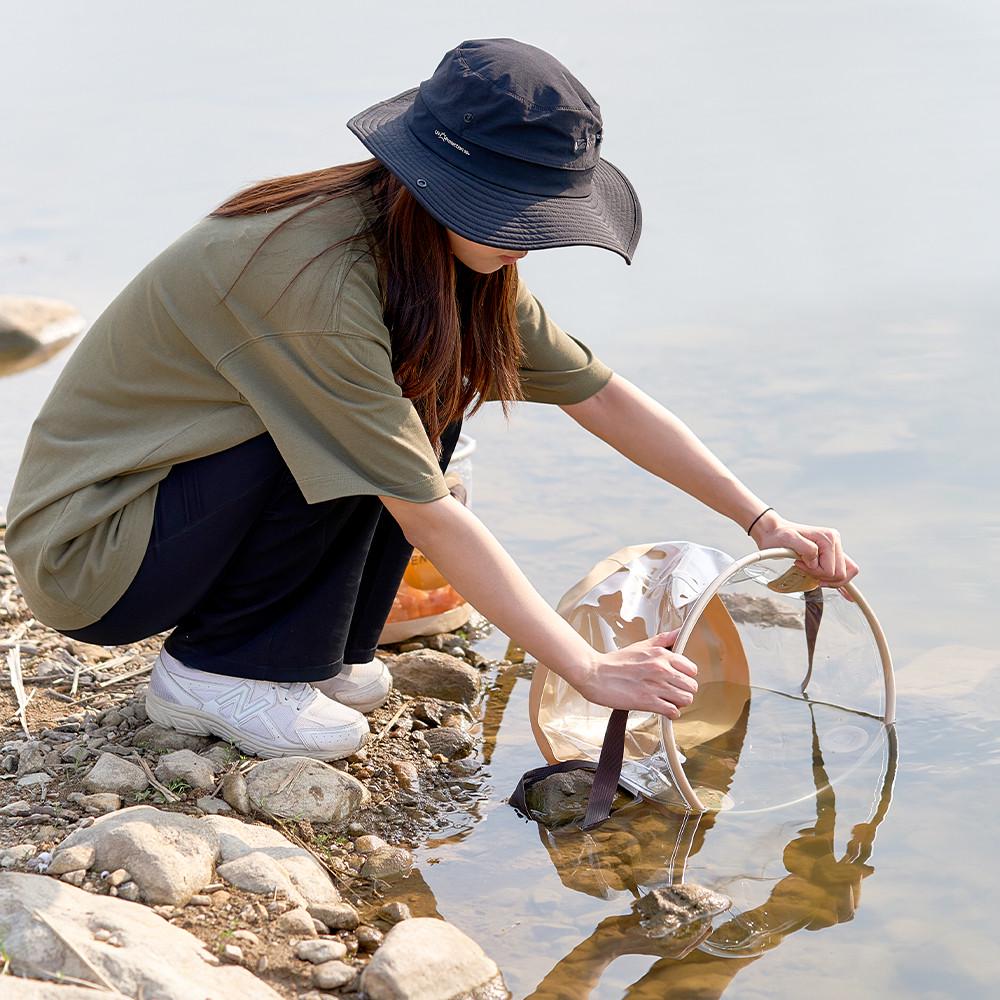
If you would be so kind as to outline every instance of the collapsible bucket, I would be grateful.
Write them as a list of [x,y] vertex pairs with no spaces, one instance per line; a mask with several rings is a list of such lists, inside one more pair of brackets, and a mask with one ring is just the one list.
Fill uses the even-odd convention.
[[699,691],[675,722],[655,713],[616,711],[592,703],[542,663],[535,665],[528,706],[535,740],[550,766],[527,772],[510,802],[524,812],[524,788],[554,770],[577,765],[596,771],[584,828],[603,822],[619,784],[637,796],[697,812],[721,809],[752,811],[775,808],[817,794],[811,780],[803,783],[797,762],[810,756],[815,738],[834,756],[827,772],[832,785],[885,744],[887,726],[894,722],[895,700],[891,655],[878,621],[855,585],[825,590],[793,566],[798,556],[789,549],[766,549],[737,560],[716,549],[681,541],[631,546],[606,558],[564,595],[556,610],[597,650],[607,652],[679,628],[673,649],[697,663]]

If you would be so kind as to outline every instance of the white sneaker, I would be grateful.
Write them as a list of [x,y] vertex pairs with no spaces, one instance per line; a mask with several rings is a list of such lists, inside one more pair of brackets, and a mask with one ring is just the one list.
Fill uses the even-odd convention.
[[300,755],[322,760],[336,760],[353,754],[363,745],[369,733],[368,721],[358,711],[330,699],[306,682],[282,683],[227,676],[190,668],[162,649],[153,667],[146,699],[146,711],[152,721],[188,734],[213,735],[228,740],[245,751],[264,758]]
[[321,681],[312,682],[313,687],[321,691],[324,695],[360,712],[368,712],[382,705],[387,699],[392,687],[392,675],[384,663],[376,657],[367,663],[344,665],[340,672],[334,677]]

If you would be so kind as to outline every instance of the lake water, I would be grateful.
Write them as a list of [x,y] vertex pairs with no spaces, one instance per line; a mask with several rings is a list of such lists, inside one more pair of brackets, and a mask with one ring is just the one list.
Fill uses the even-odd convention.
[[[516,997],[979,997],[995,992],[1000,966],[990,915],[999,885],[995,855],[1000,720],[998,395],[1000,99],[1000,10],[992,2],[646,3],[621,6],[508,3],[488,14],[458,3],[383,4],[379,11],[322,4],[211,4],[42,3],[5,11],[0,103],[6,149],[0,161],[0,291],[69,299],[92,319],[150,258],[233,191],[255,179],[363,157],[344,125],[350,115],[427,77],[444,51],[464,38],[511,34],[553,51],[590,87],[604,110],[606,156],[630,174],[644,205],[644,234],[632,268],[609,253],[580,247],[529,254],[521,273],[555,319],[610,365],[683,417],[755,491],[791,518],[839,527],[892,644],[899,686],[897,745],[829,798],[758,816],[721,813],[692,832],[673,817],[646,810],[588,844],[571,838],[552,843],[504,803],[520,772],[541,762],[526,723],[526,669],[500,676],[486,706],[491,799],[424,849],[412,890],[418,907],[456,921],[498,961]],[[474,508],[552,603],[599,559],[628,543],[689,538],[738,555],[751,550],[743,531],[613,454],[554,408],[521,406],[507,427],[493,404],[467,425],[476,440]],[[737,886],[755,904],[684,955],[636,934],[629,890],[681,872],[704,884]],[[0,381],[0,505],[5,501],[28,426],[65,358]]]

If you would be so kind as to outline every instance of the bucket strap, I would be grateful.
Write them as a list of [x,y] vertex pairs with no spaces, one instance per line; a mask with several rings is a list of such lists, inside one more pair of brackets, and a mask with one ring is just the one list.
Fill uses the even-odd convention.
[[614,709],[609,719],[585,815],[580,829],[588,830],[606,821],[609,817],[615,794],[618,788],[624,756],[624,746],[628,711],[623,709]]

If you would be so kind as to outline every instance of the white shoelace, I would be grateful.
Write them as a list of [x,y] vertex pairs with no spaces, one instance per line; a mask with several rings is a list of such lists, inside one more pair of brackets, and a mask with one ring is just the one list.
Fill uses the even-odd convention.
[[294,682],[290,684],[282,684],[275,682],[271,682],[272,689],[276,689],[282,702],[285,704],[294,703],[295,711],[301,711],[304,696],[315,691],[308,682]]

